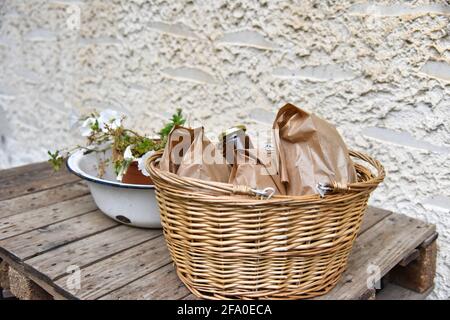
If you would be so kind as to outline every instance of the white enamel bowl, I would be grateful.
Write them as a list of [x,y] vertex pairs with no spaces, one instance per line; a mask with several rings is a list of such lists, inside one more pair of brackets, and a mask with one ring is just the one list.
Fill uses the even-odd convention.
[[108,154],[98,153],[93,152],[85,155],[80,151],[71,155],[67,161],[67,167],[73,173],[86,181],[95,202],[99,209],[108,216],[117,221],[132,226],[147,228],[161,228],[161,225],[158,206],[155,194],[155,189],[153,185],[142,185],[121,183],[117,180],[111,165],[106,168],[105,175],[99,179],[97,170],[98,160],[108,156]]

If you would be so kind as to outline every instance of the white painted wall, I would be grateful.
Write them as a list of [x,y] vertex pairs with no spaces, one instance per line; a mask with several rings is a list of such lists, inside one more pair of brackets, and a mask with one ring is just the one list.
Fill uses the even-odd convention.
[[[383,162],[389,172],[386,181],[373,195],[372,204],[435,223],[440,234],[438,268],[433,298],[450,298],[450,196],[450,5],[443,1],[377,1],[375,5],[368,1],[326,1],[234,1],[214,0],[190,1],[134,0],[94,1],[68,0],[1,0],[0,8],[0,135],[4,136],[0,145],[0,169],[46,159],[46,150],[74,143],[74,135],[69,133],[69,116],[75,111],[112,107],[129,113],[136,126],[143,130],[155,130],[176,107],[181,107],[215,133],[236,123],[244,123],[252,130],[263,130],[269,126],[277,109],[287,101],[314,112],[336,124],[351,148],[367,152]],[[82,23],[76,23],[79,11]]]

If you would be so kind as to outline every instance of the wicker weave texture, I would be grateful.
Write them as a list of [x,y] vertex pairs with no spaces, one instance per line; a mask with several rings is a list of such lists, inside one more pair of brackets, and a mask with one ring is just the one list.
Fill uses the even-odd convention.
[[356,164],[359,182],[344,186],[334,184],[329,186],[332,193],[323,197],[318,195],[300,196],[274,196],[268,200],[254,195],[254,191],[245,186],[236,186],[181,177],[158,169],[157,162],[162,154],[156,154],[147,161],[147,168],[155,184],[165,239],[180,278],[187,287],[198,297],[213,299],[303,299],[325,294],[335,286],[345,268],[347,259],[360,227],[370,194],[384,178],[384,169],[378,161],[358,152],[350,152],[353,156],[369,163],[377,169],[376,176],[363,164]]

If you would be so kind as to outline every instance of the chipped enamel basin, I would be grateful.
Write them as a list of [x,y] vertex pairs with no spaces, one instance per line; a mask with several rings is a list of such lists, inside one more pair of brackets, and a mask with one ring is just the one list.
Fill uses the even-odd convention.
[[126,184],[116,180],[116,176],[111,165],[106,166],[105,173],[102,178],[98,178],[98,161],[110,155],[106,154],[93,152],[86,155],[80,150],[70,156],[67,161],[67,168],[74,174],[80,177],[86,181],[95,202],[98,207],[104,214],[117,221],[127,225],[145,228],[161,228],[161,224],[158,206],[155,194],[155,189],[153,185]]

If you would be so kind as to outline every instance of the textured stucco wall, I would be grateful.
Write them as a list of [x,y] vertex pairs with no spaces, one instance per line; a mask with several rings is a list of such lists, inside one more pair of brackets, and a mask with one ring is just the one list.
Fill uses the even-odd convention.
[[373,195],[372,204],[416,217],[436,224],[440,234],[439,245],[438,273],[432,298],[450,298],[450,4],[445,1],[315,1],[243,1],[205,0],[201,1],[117,0],[112,1],[30,0],[0,0],[0,168],[46,159],[45,150],[73,143],[75,136],[69,130],[69,116],[90,108],[101,109],[111,107],[129,113],[132,123],[144,130],[154,130],[178,106],[190,114],[191,124],[199,120],[215,133],[236,123],[244,123],[252,130],[268,129],[278,107],[288,101],[314,112],[337,125],[350,147],[373,155],[384,163],[388,172],[387,180]]

